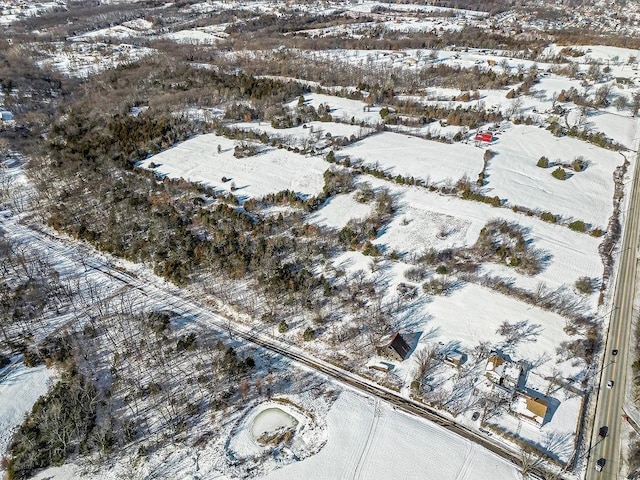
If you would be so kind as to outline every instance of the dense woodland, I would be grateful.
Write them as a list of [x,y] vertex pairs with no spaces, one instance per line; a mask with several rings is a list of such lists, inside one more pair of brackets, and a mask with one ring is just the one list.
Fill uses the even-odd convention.
[[[47,255],[29,250],[19,242],[2,238],[0,242],[0,264],[3,273],[0,294],[2,350],[22,351],[25,365],[32,367],[42,364],[59,369],[59,377],[49,392],[37,401],[26,420],[15,433],[9,448],[10,455],[1,461],[10,480],[26,478],[36,469],[59,464],[79,455],[105,457],[137,440],[138,455],[142,457],[169,442],[184,440],[190,428],[208,415],[245,401],[248,395],[270,395],[275,376],[263,378],[255,373],[255,361],[245,348],[239,354],[226,337],[224,341],[209,331],[192,330],[187,333],[175,329],[176,315],[167,311],[138,311],[134,299],[126,294],[108,295],[80,279],[60,281]],[[46,324],[62,313],[67,313],[80,320],[62,325],[42,341],[33,341],[49,328]],[[0,363],[4,366],[10,360],[2,353]],[[200,434],[209,435],[205,426]]]

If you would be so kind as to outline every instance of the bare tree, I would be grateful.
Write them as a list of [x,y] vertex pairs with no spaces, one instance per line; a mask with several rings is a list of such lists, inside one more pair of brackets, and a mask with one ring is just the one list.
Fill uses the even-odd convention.
[[435,348],[431,347],[426,347],[417,352],[414,356],[417,364],[417,368],[414,377],[416,380],[420,381],[431,372],[434,368],[437,362],[437,352]]
[[640,92],[636,92],[632,94],[631,109],[631,115],[635,117],[638,113],[640,110]]
[[506,399],[492,396],[488,396],[480,400],[484,405],[482,419],[482,423],[483,423],[504,413],[509,403],[510,402]]
[[628,99],[626,95],[618,95],[613,102],[613,104],[617,111],[621,111],[626,109],[628,107],[629,103]]
[[240,382],[239,387],[240,397],[241,395],[242,400],[246,400],[249,392],[249,383],[247,379],[245,378]]
[[587,71],[587,77],[593,81],[595,82],[599,82],[602,78],[602,71],[599,65],[594,63],[590,65]]
[[603,85],[597,89],[594,98],[594,103],[596,107],[601,107],[606,106],[607,98],[611,92],[612,88],[610,84],[606,85]]
[[530,478],[530,473],[532,473],[535,469],[541,465],[542,459],[532,447],[527,448],[523,447],[521,450],[520,461],[521,465],[521,474],[524,480]]
[[522,109],[524,102],[523,98],[521,97],[516,97],[512,102],[510,106],[506,109],[506,115],[510,117],[516,117],[521,115],[522,113]]

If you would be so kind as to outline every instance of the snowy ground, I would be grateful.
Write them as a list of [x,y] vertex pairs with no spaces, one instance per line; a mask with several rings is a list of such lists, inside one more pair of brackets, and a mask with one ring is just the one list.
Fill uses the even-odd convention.
[[[610,99],[636,91],[635,87],[621,87],[611,78],[596,84],[546,73],[528,96],[507,100],[507,89],[481,90],[479,100],[468,102],[453,101],[459,90],[430,88],[413,100],[452,107],[488,107],[504,113],[516,105],[515,114],[531,115],[539,126],[508,126],[489,147],[496,155],[489,161],[482,193],[502,198],[508,206],[518,205],[585,221],[589,226],[605,228],[612,212],[613,170],[625,160],[621,154],[568,137],[556,138],[543,128],[557,92],[571,88],[590,93],[604,84],[613,85]],[[437,426],[399,413],[385,404],[347,391],[326,411],[315,405],[323,427],[313,441],[327,442],[317,454],[294,463],[271,457],[249,477],[274,479],[397,478],[480,479],[521,478],[512,465]],[[392,294],[416,256],[430,248],[472,247],[485,223],[498,217],[524,226],[528,243],[545,257],[544,268],[536,276],[526,276],[503,264],[485,263],[479,273],[500,276],[517,287],[532,291],[542,285],[550,289],[564,289],[574,297],[573,283],[583,275],[598,280],[604,268],[597,249],[602,240],[502,208],[498,209],[413,187],[405,187],[361,175],[376,188],[389,187],[399,211],[374,241],[385,253],[400,252],[401,261],[382,260],[380,277]],[[567,319],[475,284],[458,283],[447,296],[428,296],[421,291],[400,319],[401,328],[419,334],[414,351],[441,344],[469,352],[480,340],[497,346],[504,340],[496,333],[501,322],[529,322],[537,334],[508,346],[511,357],[535,366],[529,374],[530,387],[544,392],[550,386],[543,379],[558,373],[564,379],[584,376],[586,366],[555,358],[559,342],[571,340],[564,330]],[[258,155],[237,159],[232,152],[241,143],[211,134],[196,137],[140,163],[164,176],[198,182],[222,191],[232,191],[241,201],[288,189],[306,197],[322,192],[324,171],[330,166],[320,156],[309,157],[261,145]],[[473,183],[483,166],[484,149],[461,143],[449,145],[408,136],[399,131],[376,134],[336,151],[338,158],[348,155],[394,175],[413,176],[441,186],[467,176]],[[242,467],[228,468],[220,458],[231,450],[220,445],[233,435],[226,429],[217,441],[199,450],[188,444],[154,453],[141,468],[133,456],[123,460],[112,470],[92,471],[85,465],[46,470],[38,478],[64,479],[79,478],[227,478],[242,473]],[[154,33],[151,22],[140,20],[76,36],[74,44],[54,51],[42,62],[70,75],[86,76],[152,53],[149,48],[94,42],[99,36],[117,39]],[[307,105],[327,105],[333,118],[345,123],[319,122],[284,130],[260,123],[236,123],[236,127],[282,137],[289,146],[327,145],[327,138],[361,136],[380,123],[380,106],[367,106],[364,102],[316,93],[305,95]],[[439,63],[457,67],[491,67],[497,73],[531,68],[535,62],[472,49],[466,52],[442,51],[328,51],[309,54],[355,65],[411,71]],[[505,413],[489,423],[535,445],[561,461],[571,458],[582,398],[562,389],[548,392],[554,406],[550,421],[540,429]],[[0,378],[0,448],[5,450],[10,432],[44,389],[52,372],[18,366]],[[632,149],[638,148],[638,121],[611,107],[587,112],[584,125]],[[340,230],[350,219],[367,217],[373,209],[371,204],[359,204],[351,194],[333,197],[307,218],[308,222]],[[586,72],[589,60],[598,60],[611,68],[611,76],[638,77],[632,66],[640,51],[600,46],[580,46],[585,56],[569,59]],[[378,25],[397,31],[461,30],[467,21],[482,21],[484,14],[449,10],[458,18],[396,19],[379,17]],[[164,38],[191,43],[213,43],[224,37],[224,25],[169,32]],[[553,163],[570,163],[580,155],[588,162],[587,169],[561,182],[551,177],[554,166],[544,170],[535,164],[543,154]],[[359,252],[344,252],[333,258],[334,267],[350,275],[361,270],[372,276],[371,258]],[[305,31],[311,36],[368,34],[369,24],[358,24]],[[402,379],[405,393],[416,366],[412,358],[395,366],[394,374]],[[454,134],[462,128],[431,123],[411,133]],[[252,414],[229,415],[238,435],[246,434]],[[267,2],[233,3],[238,9],[272,12],[274,7]],[[585,311],[602,313],[608,306],[598,306],[596,293],[582,298]],[[568,125],[580,121],[579,109],[569,106],[570,112],[558,120]],[[378,5],[372,1],[344,8],[367,14]],[[218,6],[206,3],[187,6],[196,14],[214,11]],[[261,453],[246,435],[239,439],[251,456]],[[395,5],[395,9],[428,11],[435,7]],[[542,55],[556,55],[563,47],[551,46]],[[332,13],[334,6],[306,6]],[[473,426],[467,411],[460,422]],[[542,62],[536,66],[547,71],[554,65]],[[63,262],[58,267],[74,269]],[[287,105],[295,109],[297,99]]]
[[308,217],[308,221],[324,226],[336,229],[341,229],[352,219],[362,219],[367,217],[371,214],[373,209],[372,205],[360,203],[356,201],[353,194],[344,194],[330,197],[319,210]]
[[[154,170],[159,175],[174,178],[182,178],[194,182],[198,182],[217,190],[230,191],[233,184],[237,189],[233,192],[240,200],[252,197],[261,197],[269,193],[274,193],[289,189],[304,196],[309,195],[316,195],[321,192],[324,184],[323,174],[329,164],[320,158],[307,157],[286,150],[258,145],[260,152],[254,156],[243,158],[234,158],[234,148],[241,143],[213,134],[206,134],[185,141],[172,148],[141,162],[141,166],[148,168],[152,162],[157,165]],[[226,183],[221,180],[225,176],[230,180]],[[216,153],[219,144],[222,153]]]
[[447,182],[454,184],[463,177],[475,178],[482,169],[483,150],[472,146],[458,143],[451,145],[390,132],[383,132],[366,138],[354,144],[340,150],[340,157],[347,155],[355,160],[360,158],[366,166],[376,166],[391,175],[413,176],[432,183],[441,185]]
[[[408,480],[430,478],[449,480],[516,480],[521,478],[516,467],[481,447],[429,422],[419,420],[395,410],[386,404],[345,390],[333,405],[326,418],[328,439],[321,451],[315,455],[300,462],[295,462],[264,475],[255,475],[250,478],[262,478],[266,480],[287,480],[291,479],[328,480],[354,478],[381,480],[391,477]],[[206,449],[197,455],[180,445],[176,445],[173,453],[166,453],[153,458],[149,473],[163,478],[206,479],[234,479],[209,468],[213,460]],[[129,472],[125,465],[118,465],[115,469],[93,474],[76,466],[48,469],[35,476],[35,480],[70,480],[79,476],[91,480],[100,478],[111,480]],[[136,475],[127,478],[142,478]]]
[[70,76],[81,77],[87,77],[106,70],[117,67],[118,65],[130,63],[153,53],[151,48],[125,44],[114,45],[109,43],[96,42],[89,39],[89,41],[79,41],[67,43],[60,42],[55,45],[55,49],[51,50],[49,44],[45,54],[46,58],[39,62],[39,66],[47,66]]
[[44,366],[28,368],[20,361],[0,370],[0,457],[4,455],[9,444],[14,431],[22,422],[26,414],[30,412],[33,405],[40,396],[46,393],[51,381],[55,375],[53,371],[49,370]]
[[[373,242],[387,253],[395,250],[409,260],[429,249],[472,247],[485,223],[498,218],[523,226],[528,245],[539,252],[543,260],[541,272],[530,277],[503,264],[485,263],[479,273],[499,277],[516,287],[531,291],[539,289],[562,290],[568,297],[575,298],[585,312],[598,313],[597,293],[581,297],[572,290],[577,278],[586,277],[599,281],[603,267],[597,248],[603,240],[512,211],[433,192],[424,188],[403,186],[362,174],[356,181],[371,183],[374,189],[389,188],[398,211]],[[497,140],[489,147],[495,154],[488,164],[483,192],[488,195],[498,195],[510,205],[517,205],[582,220],[594,227],[606,227],[612,211],[613,186],[612,173],[624,160],[623,155],[568,137],[556,138],[540,127],[502,124]],[[503,322],[521,322],[532,327],[536,334],[507,347],[510,358],[531,364],[530,377],[583,378],[587,365],[557,359],[556,352],[562,342],[576,339],[565,334],[566,318],[475,284],[457,284],[447,296],[428,296],[418,286],[418,297],[398,320],[403,330],[417,334],[416,351],[435,345],[452,346],[467,353],[482,340],[495,347],[505,340],[496,331]],[[257,156],[238,160],[231,154],[237,143],[212,135],[198,137],[143,162],[146,168],[153,162],[158,173],[204,183],[219,189],[230,185],[217,180],[225,175],[241,186],[240,196],[258,196],[288,188],[310,196],[321,190],[322,172],[330,166],[319,157],[307,157],[267,147]],[[485,149],[465,144],[445,144],[391,132],[371,135],[335,152],[338,159],[348,156],[384,170],[387,174],[417,177],[436,184],[452,184],[465,175],[473,182],[482,168]],[[581,400],[562,390],[551,396],[554,412],[542,428],[524,423],[506,412],[492,421],[496,428],[506,430],[510,435],[533,443],[561,462],[569,459],[573,451]],[[356,202],[353,194],[335,196],[307,218],[309,222],[340,230],[351,218],[366,218],[373,206]],[[312,93],[306,96],[306,103],[330,105],[331,114],[350,123],[378,121],[379,114],[368,110],[362,102]],[[359,126],[314,122],[303,128],[276,130],[267,125],[251,123],[236,126],[282,136],[290,145],[301,145],[310,134],[309,126],[340,136]],[[605,111],[588,119],[607,131],[618,125],[617,136],[627,144],[635,144],[635,122]],[[346,252],[333,259],[333,267],[349,276],[361,271],[373,277],[371,258],[359,252]],[[587,161],[586,171],[575,172],[563,182],[551,177],[551,170],[535,166],[541,155],[556,163],[570,163],[579,155]],[[387,286],[390,300],[410,263],[382,261],[377,278]],[[411,358],[397,365],[392,374],[406,387],[412,381],[416,362]],[[301,161],[311,165],[315,178],[297,186]],[[322,454],[284,469],[294,471]],[[548,107],[552,100],[537,98],[539,109]],[[450,374],[443,372],[443,385],[451,387]],[[540,384],[538,390],[545,394],[549,384]],[[375,473],[367,471],[362,478],[375,478]],[[221,144],[222,154],[214,153],[216,144]],[[358,463],[345,467],[356,472]],[[546,90],[557,85],[543,85]]]
[[[325,447],[316,455],[303,462],[292,464],[265,477],[270,480],[306,479],[319,480],[350,478],[380,480],[389,478],[416,479],[432,478],[458,480],[520,479],[519,474],[514,466],[477,445],[467,441],[432,423],[418,420],[395,410],[384,403],[345,391],[334,405],[327,418],[329,439]],[[345,429],[346,418],[349,424]]]
[[[496,143],[489,148],[497,153],[489,162],[487,183],[483,190],[490,196],[497,195],[512,205],[522,205],[543,211],[549,211],[567,217],[582,220],[589,224],[605,229],[613,208],[612,201],[614,188],[612,174],[616,167],[624,162],[624,157],[618,153],[597,147],[576,139],[567,137],[556,138],[546,130],[530,126],[513,126],[500,136]],[[569,170],[570,178],[564,181],[557,180],[550,175],[556,167],[551,164],[570,164],[578,157],[583,157],[588,165],[584,171],[576,172]],[[550,162],[550,167],[545,169],[535,166],[540,156],[546,156]]]
[[[369,109],[365,109],[366,105],[364,102],[330,95],[313,93],[304,96],[306,104],[311,105],[317,110],[321,104],[329,107],[329,113],[334,120],[338,120],[349,124],[353,118],[355,123],[363,122],[369,126],[374,126],[383,122],[379,114],[381,107],[372,105]],[[291,108],[297,106],[297,100],[287,105]]]
[[[312,386],[301,393],[287,396],[294,403],[304,405],[304,412],[311,412],[318,433],[304,439],[309,448],[323,446],[317,454],[297,462],[273,460],[262,464],[248,477],[243,473],[242,464],[235,466],[227,464],[229,450],[227,440],[233,431],[242,432],[252,422],[245,422],[252,410],[242,409],[224,414],[220,431],[206,445],[195,448],[190,443],[180,443],[155,451],[143,463],[133,452],[107,467],[99,468],[90,460],[45,470],[34,478],[64,480],[82,477],[87,479],[148,478],[152,476],[162,478],[235,478],[239,475],[245,478],[306,478],[327,479],[351,477],[376,479],[386,478],[391,471],[402,472],[402,478],[422,478],[426,471],[437,472],[438,478],[462,479],[471,477],[482,480],[485,471],[488,475],[500,474],[503,479],[518,478],[517,468],[480,447],[429,422],[424,422],[398,412],[387,405],[348,391],[343,392],[336,402],[325,396],[336,388],[326,384],[319,389],[314,375],[306,375],[307,381]],[[52,258],[58,258],[57,264],[66,277],[81,269],[82,264],[70,246],[55,247],[50,239],[42,248],[49,251]],[[33,372],[48,373],[45,369],[22,370],[8,393],[12,399],[29,389],[30,393],[29,406],[43,390],[34,389],[35,380],[30,380],[27,374]],[[166,293],[156,292],[150,283],[145,286],[148,296],[146,302],[167,302]],[[98,270],[90,270],[95,279],[108,282],[99,288],[109,288],[109,282],[120,285],[119,281]],[[101,261],[85,255],[84,260],[89,266]],[[449,458],[452,451],[465,452],[454,459]],[[297,417],[301,426],[310,424],[303,422],[301,417]],[[18,412],[17,424],[23,412]],[[491,465],[490,472],[486,470],[486,465]]]
[[32,17],[42,15],[46,13],[62,6],[66,6],[66,2],[62,0],[56,0],[58,1],[48,2],[44,1],[40,2],[14,2],[14,4],[7,2],[3,2],[0,5],[0,25],[9,25],[26,17]]
[[296,127],[281,129],[274,128],[269,124],[265,122],[243,122],[231,124],[234,127],[246,131],[250,131],[259,134],[264,132],[268,134],[270,138],[279,138],[283,140],[286,145],[302,147],[306,145],[316,145],[323,146],[327,144],[331,138],[344,137],[349,138],[353,135],[359,138],[372,132],[371,128],[346,123],[326,122],[313,121]]
[[[485,268],[493,270],[497,268],[505,275],[513,278],[517,285],[533,290],[539,281],[551,288],[557,288],[563,285],[572,285],[580,276],[599,277],[603,270],[597,249],[601,239],[572,231],[565,227],[544,222],[534,217],[527,217],[505,208],[497,209],[481,203],[465,201],[452,197],[433,194],[421,188],[397,186],[390,187],[398,205],[398,212],[383,233],[376,239],[375,243],[401,253],[419,253],[431,248],[437,249],[470,246],[475,243],[481,230],[489,220],[498,218],[517,223],[525,228],[533,247],[548,257],[542,272],[533,277],[520,274],[513,269],[486,263]],[[326,216],[339,216],[338,212],[324,211],[340,205],[330,204],[320,211]],[[375,187],[389,184],[371,177],[365,176]]]

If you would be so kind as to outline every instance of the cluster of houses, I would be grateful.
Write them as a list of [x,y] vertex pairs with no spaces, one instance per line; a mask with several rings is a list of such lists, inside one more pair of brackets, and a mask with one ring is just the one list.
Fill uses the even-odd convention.
[[36,2],[25,0],[5,0],[0,2],[0,17],[6,17],[0,20],[0,23],[4,24],[9,23],[7,20],[14,16],[18,17],[23,16],[29,16],[36,15],[48,10],[65,5],[63,0]]
[[509,406],[510,413],[539,427],[546,423],[548,410],[548,401],[543,395],[525,386],[524,367],[522,363],[513,361],[508,357],[493,350],[487,360],[484,378],[476,386],[477,390],[494,397],[510,401]]
[[[509,402],[509,412],[519,418],[539,427],[548,422],[549,403],[546,397],[540,393],[525,386],[525,365],[520,362],[514,362],[508,356],[496,351],[492,351],[487,359],[484,374],[476,385],[476,390],[485,396]],[[392,362],[401,362],[407,358],[411,351],[411,347],[400,333],[396,332],[383,340],[376,348],[376,353]],[[466,354],[453,349],[442,356],[442,361],[454,368],[458,368],[468,360]],[[371,369],[387,372],[393,368],[392,363],[382,362],[371,364]]]

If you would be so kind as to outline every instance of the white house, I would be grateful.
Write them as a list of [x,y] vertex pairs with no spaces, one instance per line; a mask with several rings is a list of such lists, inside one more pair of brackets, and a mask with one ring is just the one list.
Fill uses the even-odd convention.
[[520,364],[508,360],[496,352],[493,352],[488,359],[485,369],[485,375],[493,384],[513,393],[516,389],[523,369]]

